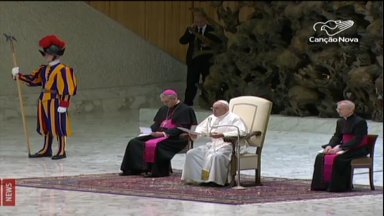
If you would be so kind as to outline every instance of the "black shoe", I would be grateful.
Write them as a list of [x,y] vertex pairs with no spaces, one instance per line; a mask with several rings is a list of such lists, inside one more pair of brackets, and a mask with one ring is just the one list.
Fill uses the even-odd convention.
[[135,171],[130,171],[124,172],[124,171],[118,174],[121,176],[125,176],[136,175],[141,175],[141,172]]
[[62,154],[64,155],[56,155],[52,157],[52,160],[57,160],[66,158],[66,153]]
[[34,153],[36,154],[29,155],[29,158],[33,158],[48,157],[52,157],[52,154],[50,153],[46,153],[42,154],[38,153]]
[[143,177],[146,178],[153,178],[160,177],[155,175],[154,175],[150,173],[146,174],[144,174]]
[[142,176],[145,178],[156,178],[170,176],[168,175],[160,175],[156,174],[158,175],[150,173],[147,173]]

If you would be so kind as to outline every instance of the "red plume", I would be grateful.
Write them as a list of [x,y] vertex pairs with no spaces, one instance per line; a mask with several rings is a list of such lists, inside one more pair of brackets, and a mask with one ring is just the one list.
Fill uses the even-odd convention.
[[43,38],[39,41],[39,46],[43,48],[44,49],[50,47],[51,45],[55,45],[60,47],[61,48],[65,48],[66,46],[66,42],[62,41],[60,38],[55,35],[51,35]]

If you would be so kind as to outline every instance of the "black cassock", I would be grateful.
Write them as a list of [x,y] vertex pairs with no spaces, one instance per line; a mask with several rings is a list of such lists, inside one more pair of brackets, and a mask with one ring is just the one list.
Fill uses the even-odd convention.
[[165,120],[172,119],[172,123],[180,127],[186,128],[190,129],[193,125],[197,125],[197,119],[194,110],[189,106],[183,103],[179,103],[171,108],[164,106],[159,109],[154,119],[154,124],[151,125],[152,132],[165,132],[169,138],[158,143],[156,149],[156,157],[154,163],[146,163],[144,158],[145,146],[145,142],[149,140],[158,138],[159,137],[147,136],[137,137],[129,141],[125,153],[121,166],[124,175],[138,175],[144,172],[150,172],[151,176],[158,177],[169,176],[169,171],[171,160],[174,156],[176,154],[185,148],[188,144],[188,141],[179,137],[184,132],[177,128],[169,128],[161,127],[161,123]]
[[[336,131],[329,144],[321,146],[325,149],[328,145],[334,147],[339,144],[343,151],[350,150],[338,156],[333,160],[332,177],[328,183],[324,179],[324,170],[325,154],[321,153],[318,154],[315,160],[313,177],[312,179],[311,190],[341,192],[350,190],[351,172],[351,160],[357,158],[366,157],[370,151],[370,146],[367,145],[356,148],[363,140],[367,135],[368,131],[367,122],[362,118],[354,114],[346,119],[343,118],[337,121]],[[356,137],[345,143],[342,142],[343,136],[347,134],[353,135]]]

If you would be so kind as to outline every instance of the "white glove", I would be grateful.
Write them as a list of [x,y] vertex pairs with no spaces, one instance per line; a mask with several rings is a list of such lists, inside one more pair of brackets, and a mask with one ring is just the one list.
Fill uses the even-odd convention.
[[58,107],[57,111],[60,113],[65,113],[67,110],[67,108],[63,107]]
[[18,75],[19,73],[19,67],[15,67],[13,68],[12,69],[12,75],[15,80],[16,78],[16,77],[20,76]]

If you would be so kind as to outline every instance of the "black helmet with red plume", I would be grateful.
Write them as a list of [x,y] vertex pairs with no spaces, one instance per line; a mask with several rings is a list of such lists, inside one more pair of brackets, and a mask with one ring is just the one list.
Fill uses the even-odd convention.
[[39,51],[44,57],[46,53],[47,54],[53,55],[57,57],[58,56],[62,56],[64,53],[66,46],[66,42],[62,41],[58,36],[54,35],[50,35],[43,38],[39,41],[39,45],[43,50],[44,51],[40,50]]

